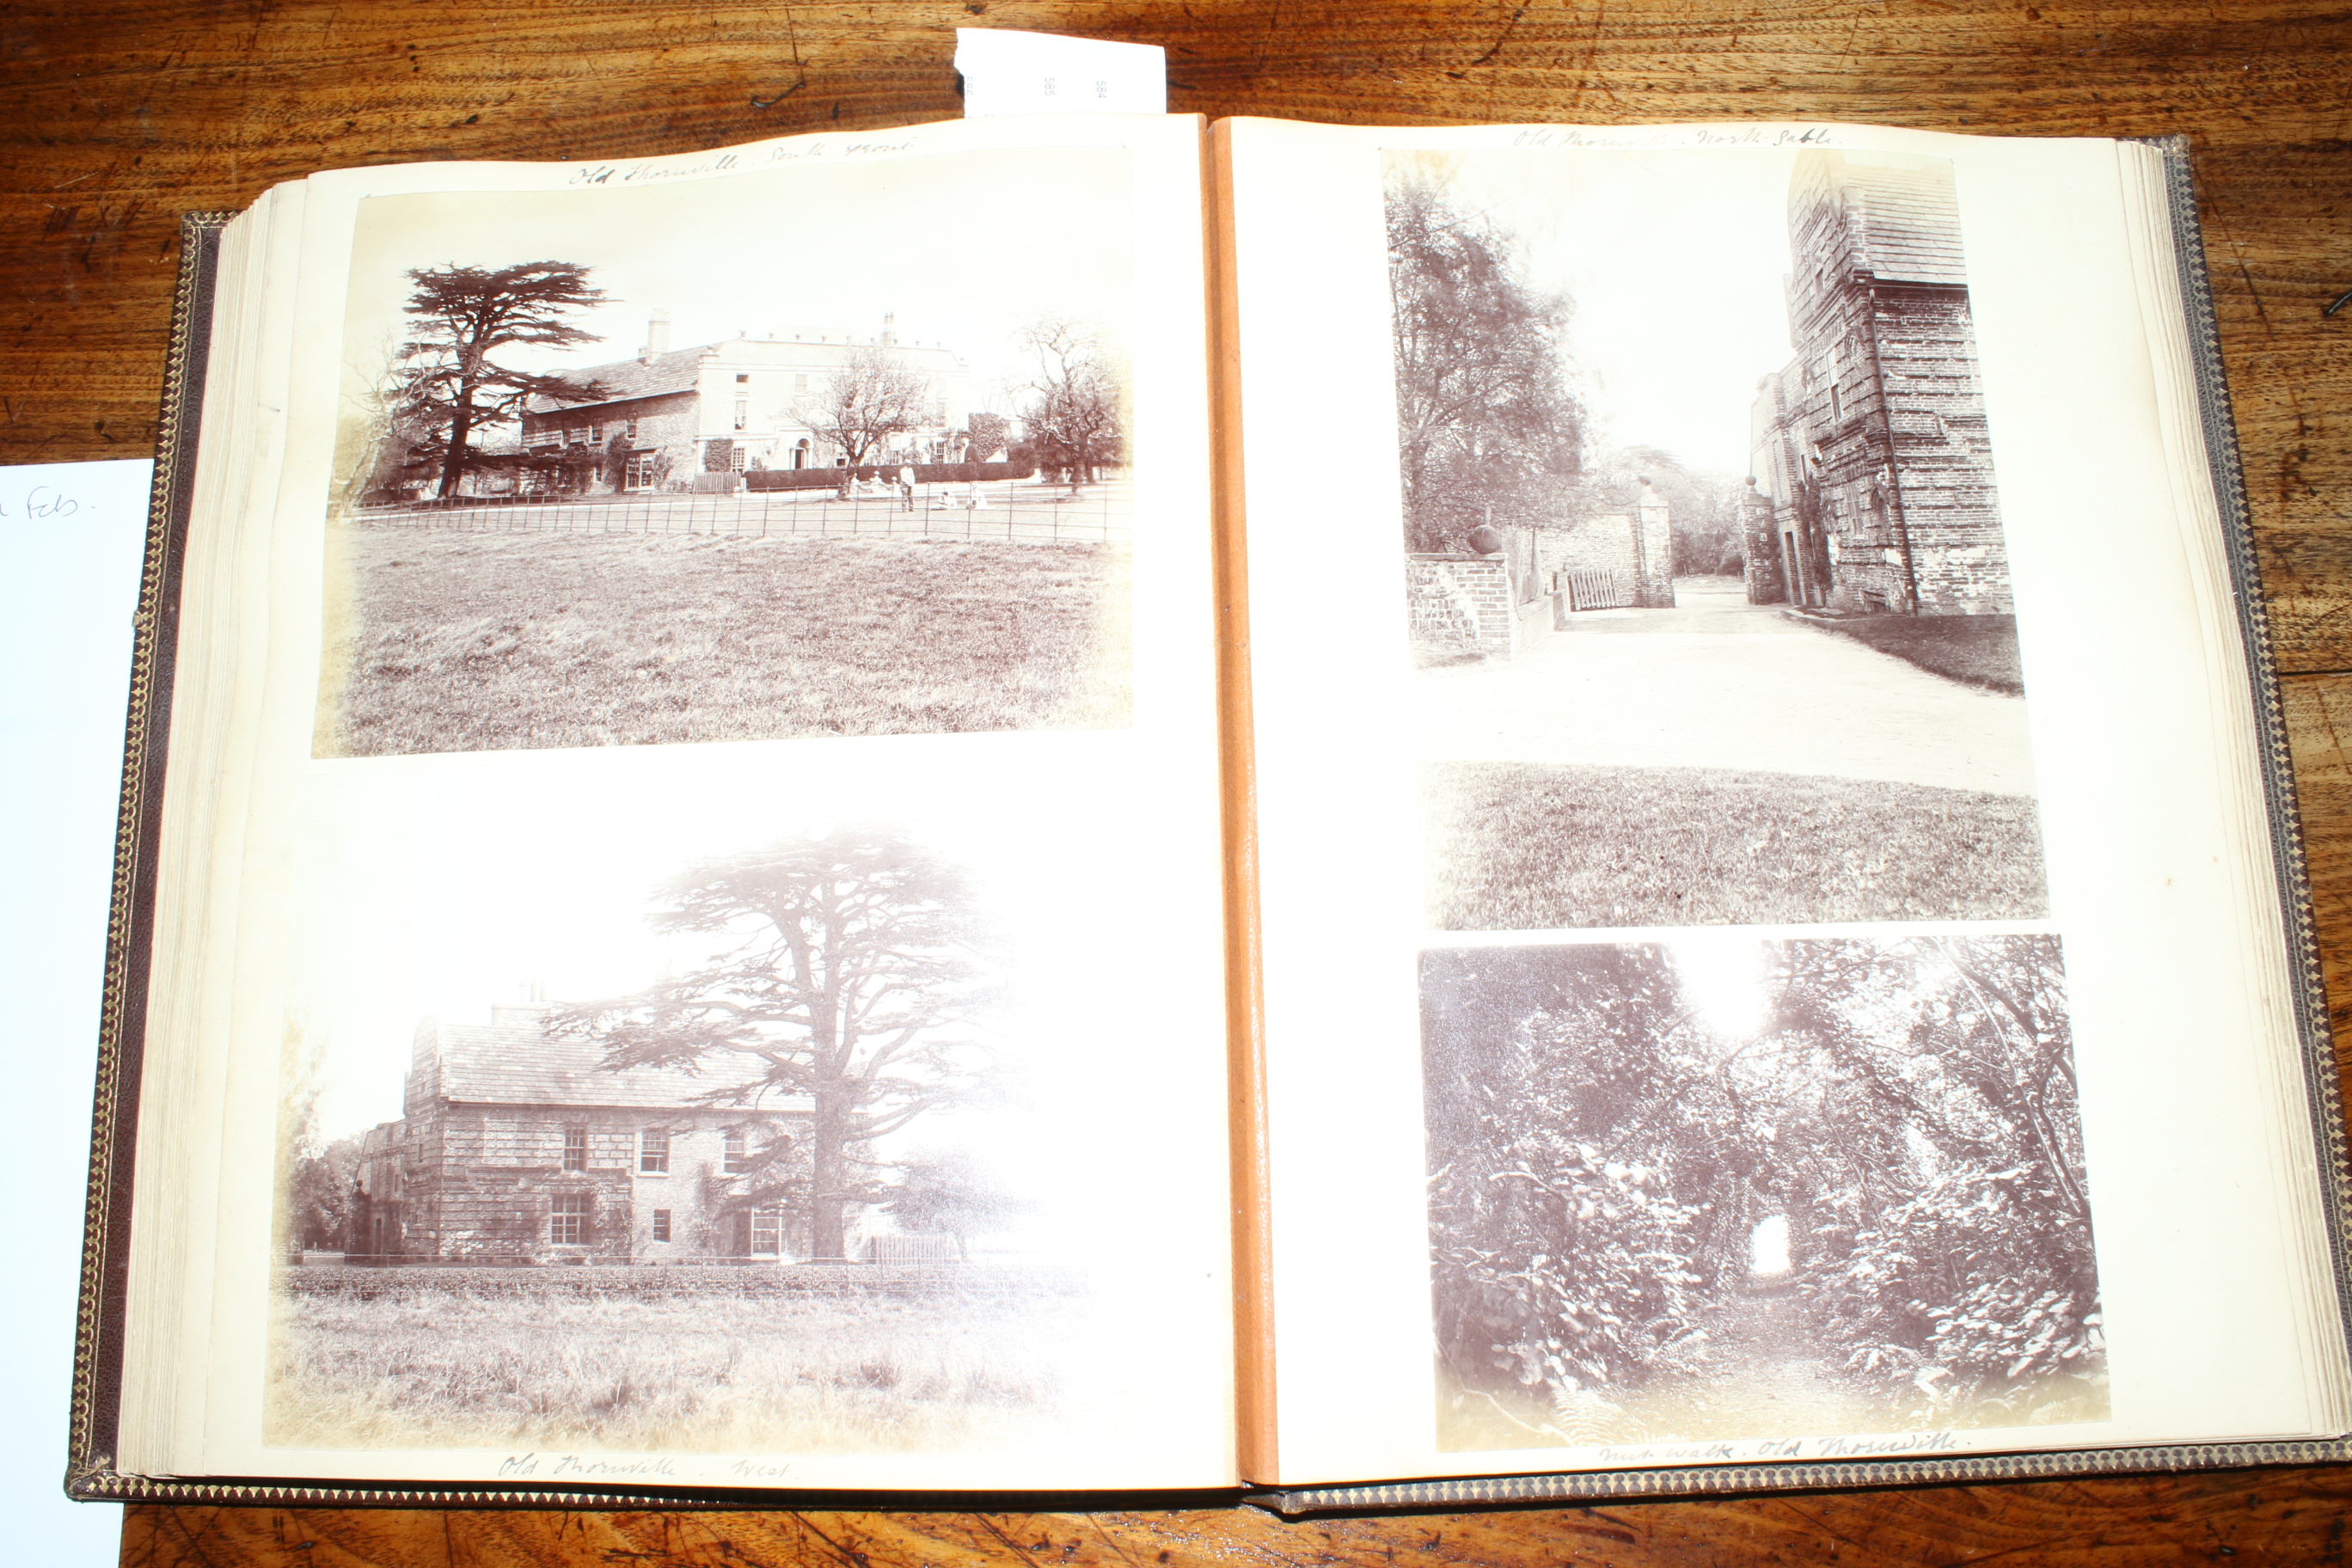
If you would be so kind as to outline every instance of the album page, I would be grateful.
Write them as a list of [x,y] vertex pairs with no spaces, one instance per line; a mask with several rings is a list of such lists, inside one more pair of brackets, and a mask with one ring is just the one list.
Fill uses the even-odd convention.
[[1284,1483],[1971,1453],[2335,1434],[2347,1423],[2345,1357],[2252,711],[2155,152],[2109,142],[2022,142],[1832,126],[1388,130],[1222,122],[1234,239],[1258,807],[1270,1317]]
[[187,563],[141,1116],[120,1468],[130,1473],[658,1488],[1063,1489],[1233,1485],[1224,1013],[1199,121],[1068,115],[795,138],[694,156],[550,165],[425,165],[323,174],[273,193],[226,234]]

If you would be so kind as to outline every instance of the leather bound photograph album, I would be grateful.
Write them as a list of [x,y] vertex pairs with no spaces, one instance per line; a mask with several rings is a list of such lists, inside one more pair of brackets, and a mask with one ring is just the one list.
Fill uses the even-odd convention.
[[187,217],[141,614],[108,967],[68,1491],[89,1500],[517,1505],[1244,1497],[1285,1512],[2160,1470],[2352,1458],[2344,1131],[2277,696],[2183,143],[1977,137],[1835,124],[1397,128],[1061,114],[791,138],[639,163],[408,164],[310,175],[235,214]]

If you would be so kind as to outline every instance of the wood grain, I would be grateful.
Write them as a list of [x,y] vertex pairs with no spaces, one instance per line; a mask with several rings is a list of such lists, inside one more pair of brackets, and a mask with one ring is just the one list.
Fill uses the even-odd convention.
[[2204,1561],[2246,1565],[2344,1562],[2347,1495],[2336,1472],[2270,1471],[2077,1484],[2020,1485],[1286,1522],[1253,1510],[1150,1513],[1025,1514],[419,1512],[135,1508],[126,1510],[122,1568],[554,1568],[638,1564],[650,1568],[739,1568],[815,1563],[825,1568],[1506,1568],[1588,1564],[1614,1568],[1827,1563],[1927,1568],[1988,1561],[2059,1568]]
[[[957,115],[950,30],[959,24],[1034,28],[1166,45],[1172,110],[1370,122],[1832,118],[2010,133],[2190,136],[2263,572],[2281,653],[2339,1042],[2352,1035],[2352,310],[2322,314],[2352,283],[2352,16],[2336,0],[2082,4],[1966,0],[1583,0],[1457,4],[1306,0],[690,4],[605,0],[37,0],[0,7],[0,56],[11,112],[0,117],[0,460],[56,460],[142,454],[152,442],[180,212],[244,206],[269,184],[330,167],[440,158],[565,159],[685,151],[798,131],[872,127]],[[2302,1470],[1289,1523],[1249,1510],[1088,1515],[453,1513],[131,1509],[125,1563],[228,1565],[741,1563],[1113,1565],[1677,1563],[2086,1563],[2342,1562],[2352,1475]]]

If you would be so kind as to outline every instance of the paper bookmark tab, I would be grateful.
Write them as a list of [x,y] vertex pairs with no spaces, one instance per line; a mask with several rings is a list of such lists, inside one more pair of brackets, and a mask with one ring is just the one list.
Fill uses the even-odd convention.
[[1161,47],[1003,29],[959,28],[955,66],[963,79],[966,118],[1049,112],[1100,111],[1157,114],[1166,112],[1165,50]]

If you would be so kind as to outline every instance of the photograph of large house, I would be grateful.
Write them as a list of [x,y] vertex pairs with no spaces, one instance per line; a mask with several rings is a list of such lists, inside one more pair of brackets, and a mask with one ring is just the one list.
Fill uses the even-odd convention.
[[[616,208],[550,191],[371,197],[356,226],[342,339],[347,371],[337,457],[340,497],[324,516],[322,649],[312,746],[320,757],[677,744],[830,736],[1125,727],[1130,721],[1129,330],[1134,309],[1129,242],[1119,225],[1042,258],[1001,246],[942,273],[914,257],[885,220],[916,199],[951,233],[992,221],[1002,204],[968,161],[912,163],[888,199],[819,168],[782,169],[762,182],[764,223],[740,226],[741,193],[700,184],[635,192]],[[1090,169],[1108,204],[1125,200],[1128,159],[1055,153],[1035,161],[1041,186]],[[812,211],[838,221],[821,239],[777,215]]]
[[683,1263],[722,1258],[758,1261],[795,1261],[805,1250],[804,1225],[780,1196],[812,1118],[808,1100],[768,1095],[757,1104],[712,1104],[756,1082],[760,1063],[712,1064],[700,1070],[602,1068],[599,1043],[547,1032],[545,1005],[494,1005],[488,1026],[423,1020],[416,1032],[401,1117],[363,1133],[349,1221],[348,1252],[380,1262]]
[[[970,414],[971,371],[961,357],[941,344],[901,341],[892,314],[884,315],[879,333],[794,328],[672,349],[669,318],[657,310],[648,321],[646,341],[633,359],[563,370],[556,379],[604,394],[588,402],[534,396],[523,407],[520,437],[529,459],[522,470],[524,489],[556,488],[561,471],[582,469],[582,489],[647,491],[685,488],[695,473],[832,467],[847,457],[823,410],[843,377],[904,375],[923,388],[919,424],[890,435],[881,451],[856,454],[860,462],[933,463],[965,460],[960,441]],[[567,452],[603,458],[593,465],[541,463]]]

